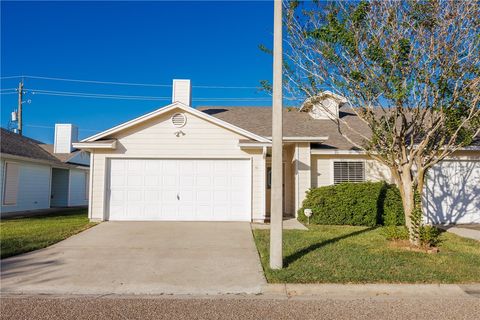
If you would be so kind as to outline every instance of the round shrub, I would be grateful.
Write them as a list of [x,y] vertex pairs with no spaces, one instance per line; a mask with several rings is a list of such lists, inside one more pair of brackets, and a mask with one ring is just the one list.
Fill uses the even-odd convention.
[[312,217],[310,217],[310,224],[372,226],[384,224],[389,225],[400,225],[404,224],[403,209],[400,195],[396,186],[389,185],[384,182],[366,182],[364,183],[341,183],[341,184],[310,189],[307,194],[302,206],[298,211],[299,221],[306,222],[307,218],[303,213],[304,209],[308,208],[312,209]]

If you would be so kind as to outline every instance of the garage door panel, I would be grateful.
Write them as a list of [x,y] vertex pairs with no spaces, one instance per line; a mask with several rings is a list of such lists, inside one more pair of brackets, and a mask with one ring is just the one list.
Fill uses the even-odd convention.
[[476,161],[444,161],[433,167],[429,172],[427,179],[425,195],[426,219],[428,222],[441,224],[462,223],[480,223],[480,162]]
[[135,172],[142,171],[145,164],[144,160],[127,160],[127,170]]
[[159,179],[161,179],[161,177],[153,175],[151,175],[150,173],[146,176],[145,177],[145,186],[158,186],[159,184]]
[[213,194],[214,199],[213,199],[216,204],[219,203],[224,203],[228,202],[229,199],[228,194],[229,194],[227,191],[223,190],[216,190]]
[[196,185],[199,186],[207,186],[211,185],[213,177],[212,176],[204,175],[202,172],[202,175],[198,175],[196,178]]
[[127,176],[127,186],[133,186],[131,187],[139,186],[143,186],[143,176],[137,175]]
[[109,220],[184,220],[191,221],[196,220],[207,221],[212,220],[225,221],[234,220],[249,221],[251,217],[251,201],[250,196],[251,172],[249,160],[165,159],[111,159],[110,181]]

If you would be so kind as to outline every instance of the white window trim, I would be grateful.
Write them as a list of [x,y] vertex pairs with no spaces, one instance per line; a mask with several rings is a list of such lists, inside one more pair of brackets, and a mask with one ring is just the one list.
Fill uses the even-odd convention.
[[368,181],[367,176],[367,161],[363,159],[344,159],[338,158],[340,159],[331,159],[330,162],[330,185],[335,185],[334,180],[335,182],[334,175],[334,163],[337,162],[362,162],[364,167],[364,182]]

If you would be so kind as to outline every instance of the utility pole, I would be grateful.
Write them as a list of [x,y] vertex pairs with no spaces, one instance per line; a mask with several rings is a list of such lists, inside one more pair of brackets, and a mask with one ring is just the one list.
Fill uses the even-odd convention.
[[18,134],[21,135],[22,135],[22,106],[23,100],[22,102],[23,96],[23,79],[22,79],[19,84],[18,89]]
[[273,77],[273,96],[272,119],[272,157],[271,200],[270,235],[270,268],[275,269],[281,269],[283,266],[283,242],[282,238],[283,226],[283,199],[282,184],[283,174],[282,176],[283,166],[282,156],[283,148],[283,110],[282,101],[283,97],[282,92],[282,67],[283,62],[282,53],[282,0],[274,0],[274,24]]

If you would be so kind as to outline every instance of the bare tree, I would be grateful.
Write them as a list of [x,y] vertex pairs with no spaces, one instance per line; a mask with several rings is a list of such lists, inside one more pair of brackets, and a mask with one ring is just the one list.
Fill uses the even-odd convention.
[[285,68],[286,88],[293,96],[312,101],[326,89],[346,98],[352,110],[370,130],[370,135],[364,135],[340,118],[333,118],[343,136],[356,147],[388,167],[400,191],[411,242],[418,245],[422,213],[421,197],[427,170],[452,153],[468,145],[480,134],[480,92],[480,14],[478,1],[392,1],[382,0],[355,2],[320,2],[302,3],[295,1],[286,1],[287,13],[284,17],[286,32]]

